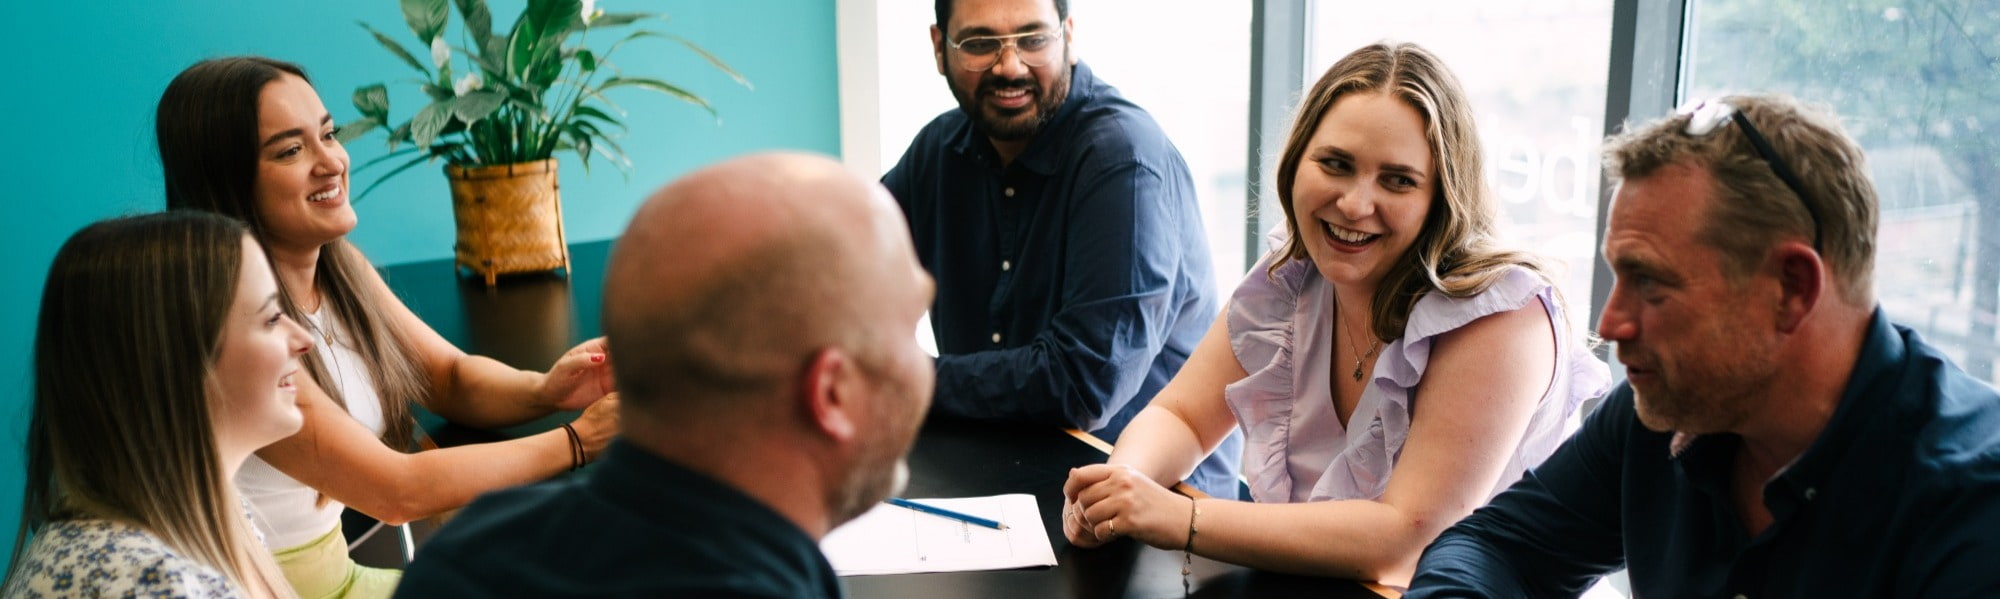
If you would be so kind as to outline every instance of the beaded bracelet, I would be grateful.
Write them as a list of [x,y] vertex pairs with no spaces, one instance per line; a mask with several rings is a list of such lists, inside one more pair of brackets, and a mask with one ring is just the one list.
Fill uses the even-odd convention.
[[1183,548],[1184,558],[1184,565],[1182,570],[1184,595],[1191,594],[1191,585],[1190,576],[1192,572],[1192,548],[1197,531],[1196,520],[1200,512],[1198,500],[1190,496],[1191,510],[1187,537]]

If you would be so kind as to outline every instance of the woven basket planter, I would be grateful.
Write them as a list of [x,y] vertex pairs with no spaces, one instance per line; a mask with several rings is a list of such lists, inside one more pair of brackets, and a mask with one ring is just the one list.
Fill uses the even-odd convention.
[[563,229],[556,159],[535,162],[466,168],[450,165],[443,167],[451,188],[457,231],[455,258],[457,266],[482,276],[487,286],[493,286],[499,274],[561,270],[567,275],[571,266]]

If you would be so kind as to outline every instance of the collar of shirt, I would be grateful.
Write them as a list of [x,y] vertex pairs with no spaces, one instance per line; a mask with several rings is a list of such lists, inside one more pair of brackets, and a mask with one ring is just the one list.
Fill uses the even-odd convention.
[[[1057,166],[1066,162],[1066,152],[1070,145],[1053,133],[1060,130],[1092,99],[1100,94],[1099,89],[1103,84],[1097,80],[1085,62],[1079,60],[1072,69],[1070,89],[1064,101],[1053,117],[1047,120],[1029,144],[1015,160],[1014,164],[1043,176],[1053,175]],[[998,164],[997,156],[984,134],[980,132],[973,118],[966,118],[965,124],[950,146],[953,151],[962,155],[972,155],[987,160],[989,164]]]
[[[1896,392],[1905,377],[1902,367],[1908,349],[1902,338],[1877,306],[1869,321],[1865,340],[1832,418],[1807,449],[1764,486],[1764,497],[1774,519],[1773,530],[1803,503],[1814,499],[1818,488],[1840,466],[1854,467],[1856,459],[1873,461],[1878,454],[1858,452],[1852,441],[1872,423],[1890,422],[1899,402],[1911,400]],[[1691,436],[1675,434],[1671,459],[1691,483],[1719,500],[1727,502],[1729,478],[1742,439],[1733,433]]]
[[[804,531],[762,502],[728,485],[645,450],[625,440],[614,440],[601,460],[586,473],[588,486],[610,502],[632,509],[632,513],[662,520],[727,522],[785,545],[812,547],[818,546]],[[659,509],[662,505],[675,505],[702,512],[697,514],[672,514]],[[690,496],[708,500],[690,502]]]

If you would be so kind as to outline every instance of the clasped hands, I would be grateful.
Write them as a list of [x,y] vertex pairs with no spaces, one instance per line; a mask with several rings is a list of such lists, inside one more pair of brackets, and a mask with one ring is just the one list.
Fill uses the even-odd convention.
[[551,366],[540,385],[537,396],[548,405],[559,411],[582,409],[615,391],[610,353],[603,337],[597,337],[583,342],[567,351]]
[[1130,537],[1154,547],[1180,550],[1187,541],[1189,517],[1194,506],[1189,498],[1174,492],[1129,466],[1100,464],[1071,469],[1064,487],[1065,502],[1062,518],[1064,532],[1071,545],[1083,548],[1097,547],[1118,537]]

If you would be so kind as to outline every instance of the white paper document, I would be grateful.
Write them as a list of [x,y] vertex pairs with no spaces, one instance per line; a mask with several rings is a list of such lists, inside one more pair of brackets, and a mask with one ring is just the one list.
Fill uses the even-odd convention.
[[822,549],[839,575],[864,575],[991,570],[1056,565],[1056,560],[1033,495],[1010,494],[986,497],[915,499],[910,501],[997,521],[1008,526],[1007,530],[997,530],[884,503],[828,534],[821,542]]

